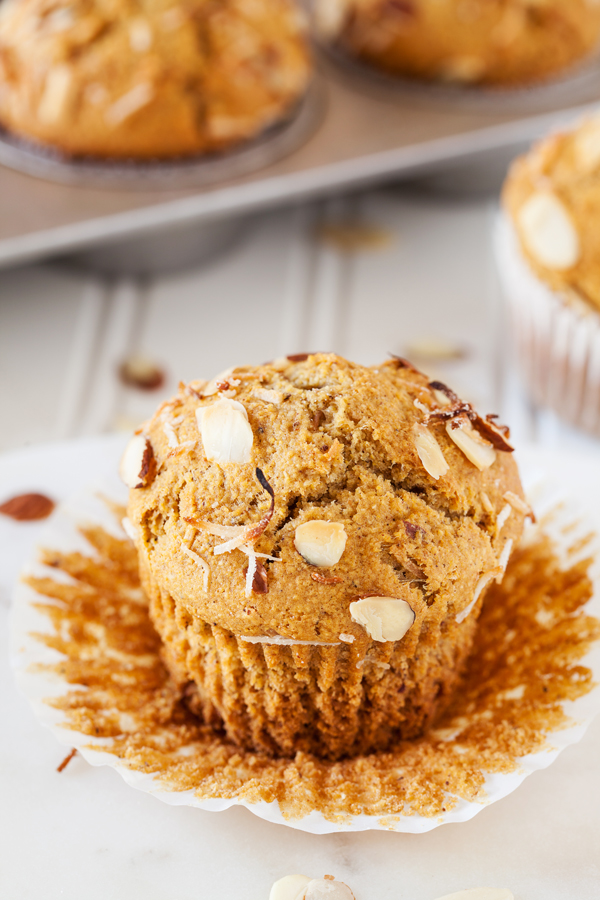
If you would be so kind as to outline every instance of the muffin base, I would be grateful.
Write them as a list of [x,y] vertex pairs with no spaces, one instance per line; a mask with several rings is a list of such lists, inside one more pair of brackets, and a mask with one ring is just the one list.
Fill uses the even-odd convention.
[[185,693],[189,707],[213,727],[221,722],[229,738],[242,748],[274,755],[293,756],[299,751],[313,754],[324,759],[335,759],[389,749],[401,740],[417,738],[446,706],[470,650],[483,597],[465,622],[444,619],[436,630],[421,635],[414,657],[407,658],[401,642],[374,642],[332,645],[253,643],[221,627],[200,621],[159,587],[144,584],[150,599],[150,616],[162,640],[162,657],[174,681]]

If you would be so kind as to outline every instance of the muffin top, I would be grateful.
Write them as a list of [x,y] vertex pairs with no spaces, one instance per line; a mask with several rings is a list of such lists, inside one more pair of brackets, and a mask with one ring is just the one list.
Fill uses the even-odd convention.
[[596,44],[600,33],[600,6],[587,0],[450,0],[315,0],[317,29],[325,40],[335,42],[347,51],[391,72],[422,78],[469,84],[512,85],[538,81],[562,70],[591,51]]
[[17,134],[51,145],[67,154],[106,157],[164,158],[219,150],[252,137],[286,115],[305,90],[309,76],[309,63],[302,16],[288,0],[97,0],[4,0],[0,8],[0,123]]
[[[243,636],[315,642],[398,639],[414,623],[416,634],[449,614],[465,619],[491,578],[501,576],[513,545],[520,535],[527,509],[505,431],[479,416],[444,385],[430,380],[404,360],[393,359],[376,368],[361,367],[332,354],[298,355],[257,367],[237,367],[208,382],[184,384],[129,443],[120,470],[130,489],[128,513],[143,569],[155,583],[197,617]],[[382,608],[378,598],[400,601]]]
[[592,308],[600,309],[600,116],[587,119],[573,130],[553,135],[534,145],[532,149],[513,163],[503,189],[503,202],[516,231],[521,249],[531,268],[549,286],[576,300],[582,300]]

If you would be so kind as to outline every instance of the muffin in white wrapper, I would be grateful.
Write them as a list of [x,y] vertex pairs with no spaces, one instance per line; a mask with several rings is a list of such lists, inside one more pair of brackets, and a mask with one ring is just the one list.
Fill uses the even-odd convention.
[[[114,766],[127,783],[172,805],[187,805],[215,811],[241,804],[263,819],[313,833],[375,829],[420,833],[447,822],[467,821],[480,810],[515,790],[527,775],[551,764],[563,748],[579,740],[600,704],[599,573],[596,541],[586,543],[585,536],[600,529],[600,514],[591,497],[600,483],[594,462],[586,467],[568,458],[545,454],[538,449],[519,458],[524,483],[544,524],[533,528],[524,542],[535,546],[539,533],[548,533],[558,559],[551,578],[537,575],[539,600],[527,613],[516,599],[510,615],[522,633],[512,630],[503,606],[491,602],[487,633],[479,636],[484,646],[470,682],[465,682],[465,698],[419,742],[406,742],[391,752],[335,763],[300,754],[296,759],[272,760],[231,747],[223,735],[183,717],[183,707],[169,720],[169,703],[179,702],[166,681],[154,683],[156,646],[139,641],[139,626],[146,618],[143,595],[135,585],[134,551],[112,510],[91,489],[58,509],[49,521],[39,545],[47,549],[43,567],[33,559],[28,571],[39,579],[36,585],[20,583],[14,598],[12,621],[12,659],[18,683],[38,717],[66,747],[75,747],[90,764]],[[526,708],[537,738],[530,748],[511,746],[507,765],[490,766],[485,723],[492,723],[502,741],[513,741]],[[433,761],[433,779],[443,776],[435,805],[414,804],[428,785],[419,763],[423,757]],[[119,607],[126,611],[125,627],[132,639],[125,653],[119,650],[113,629]],[[573,469],[577,475],[570,487],[585,507],[557,492],[557,473]],[[496,662],[486,668],[486,649],[498,647],[501,634],[505,645],[501,678],[495,681]],[[97,684],[102,671],[120,688],[117,705]],[[158,714],[156,730],[144,731],[144,707]],[[123,503],[125,493],[109,480],[100,489]],[[102,626],[93,616],[95,596],[108,614]],[[554,719],[534,719],[550,697]],[[324,787],[313,807],[309,788],[312,782]],[[524,680],[519,666],[528,656],[535,661]],[[555,663],[547,667],[550,641],[557,641]],[[577,641],[580,649],[566,666],[561,661]],[[417,791],[402,792],[402,771]],[[223,773],[239,780],[224,790]],[[53,597],[51,584],[61,581],[64,591]],[[72,596],[72,621],[63,616]],[[551,699],[559,681],[567,689]],[[82,523],[93,543],[86,542],[80,530]],[[581,566],[579,578],[569,578],[577,565]],[[565,572],[564,584],[556,594],[555,586]],[[519,651],[524,639],[532,654]],[[503,596],[510,605],[510,583]],[[591,569],[583,560],[594,557]],[[85,588],[77,594],[78,578]],[[396,791],[401,802],[392,806]],[[557,507],[555,518],[546,514]]]
[[572,292],[554,291],[534,274],[522,252],[516,231],[508,215],[502,211],[497,220],[494,237],[496,261],[504,298],[508,308],[512,333],[516,345],[521,373],[531,396],[537,404],[552,410],[570,424],[600,436],[600,314]]

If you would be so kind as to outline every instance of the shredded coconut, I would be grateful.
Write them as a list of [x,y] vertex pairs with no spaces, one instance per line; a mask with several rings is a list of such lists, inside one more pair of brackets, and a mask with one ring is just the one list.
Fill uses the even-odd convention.
[[198,554],[193,551],[182,543],[181,548],[184,554],[190,558],[200,566],[203,570],[203,587],[205,592],[207,592],[209,583],[210,569],[205,560]]

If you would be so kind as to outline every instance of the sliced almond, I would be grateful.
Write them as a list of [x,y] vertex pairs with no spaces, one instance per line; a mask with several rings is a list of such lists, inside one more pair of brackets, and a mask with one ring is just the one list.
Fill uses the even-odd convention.
[[253,442],[253,433],[248,420],[247,412],[242,404],[229,398],[223,398],[206,407],[201,407],[196,410],[196,415],[206,457],[221,463],[246,463],[250,461]]
[[511,507],[529,517],[535,522],[535,516],[530,506],[520,497],[512,491],[506,491],[503,496],[503,497]]
[[105,115],[105,119],[108,125],[112,127],[116,127],[129,118],[152,101],[155,95],[154,87],[147,82],[141,82],[124,94],[107,109]]
[[570,269],[579,261],[581,254],[581,247],[577,230],[569,213],[560,199],[550,191],[538,191],[530,196],[518,211],[517,220],[526,247],[539,264],[558,271]]
[[347,536],[343,525],[339,523],[334,523],[321,520],[312,520],[296,527],[294,541],[296,549],[305,560],[311,565],[323,567],[328,567],[336,564],[340,559],[346,546]]
[[135,52],[143,53],[149,50],[153,41],[153,37],[152,30],[148,21],[142,17],[136,17],[129,23],[129,40],[131,49]]
[[141,434],[133,437],[129,442],[122,457],[119,469],[119,473],[122,480],[130,489],[145,488],[153,479],[156,471],[156,464],[152,446],[146,437]]
[[512,512],[512,507],[508,502],[498,515],[496,522],[496,532],[499,533],[510,516]]
[[274,405],[279,405],[283,399],[283,395],[280,391],[261,388],[257,388],[252,391],[252,397]]
[[425,426],[421,424],[415,424],[413,428],[415,436],[415,446],[418,455],[424,467],[430,476],[436,480],[448,471],[449,466],[437,441],[433,433]]
[[496,582],[500,584],[503,578],[511,553],[514,539],[510,538],[506,542],[499,558],[498,559],[498,564],[499,572],[496,578]]
[[275,882],[272,887],[269,896],[269,900],[299,900],[311,880],[308,876],[297,874],[286,876]]
[[137,539],[138,531],[137,529],[128,517],[124,517],[121,521],[122,528],[129,539],[133,542]]
[[462,623],[469,615],[475,606],[482,592],[491,580],[502,575],[503,571],[500,566],[498,566],[482,574],[475,587],[473,598],[467,606],[461,612],[456,615],[455,620],[458,624]]
[[446,422],[446,430],[449,436],[464,454],[478,469],[482,471],[488,468],[495,462],[496,452],[490,443],[481,437],[464,415]]
[[354,643],[355,639],[356,638],[352,635],[347,633],[340,633],[339,636],[340,641],[344,643]]
[[488,888],[478,888],[463,890],[438,898],[438,900],[514,900],[514,895],[508,889]]
[[314,879],[310,881],[299,895],[297,900],[355,900],[354,894],[346,884],[327,878],[325,879]]
[[379,642],[394,641],[401,640],[413,624],[416,616],[409,604],[402,599],[386,597],[369,597],[352,602],[349,608],[352,619],[364,627],[372,639]]
[[581,128],[575,133],[573,143],[577,163],[579,168],[587,172],[591,172],[598,168],[600,164],[600,117],[594,116],[585,122]]
[[42,96],[36,113],[40,121],[46,124],[54,124],[62,120],[67,114],[71,98],[73,83],[73,74],[70,66],[66,64],[54,65],[48,72]]

